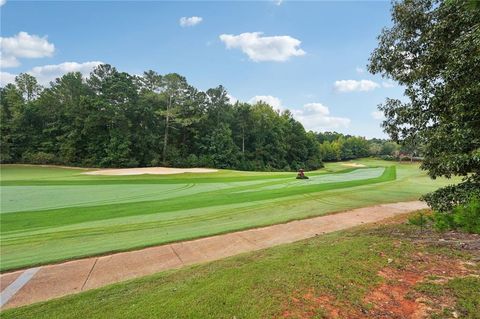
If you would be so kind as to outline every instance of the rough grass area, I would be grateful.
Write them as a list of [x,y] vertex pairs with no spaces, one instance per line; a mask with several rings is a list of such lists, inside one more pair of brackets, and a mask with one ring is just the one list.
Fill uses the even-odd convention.
[[170,242],[184,240],[289,221],[339,211],[382,203],[415,200],[422,194],[454,181],[442,180],[431,181],[416,165],[372,160],[356,161],[367,167],[361,168],[346,167],[340,163],[327,164],[325,169],[308,173],[309,180],[299,181],[295,179],[295,173],[270,172],[241,172],[224,170],[214,173],[198,174],[122,176],[90,176],[81,174],[85,170],[62,168],[9,165],[1,167],[2,212],[0,226],[1,234],[0,271],[4,271],[76,258],[145,247]]
[[[320,236],[312,239],[255,252],[219,261],[155,275],[25,307],[4,311],[1,318],[216,318],[416,318],[427,317],[450,318],[455,315],[461,318],[477,318],[480,311],[479,298],[480,286],[478,261],[471,251],[464,251],[459,247],[439,247],[418,241],[418,229],[414,226],[394,224],[375,228],[367,227]],[[396,234],[401,232],[403,236],[399,238]]]

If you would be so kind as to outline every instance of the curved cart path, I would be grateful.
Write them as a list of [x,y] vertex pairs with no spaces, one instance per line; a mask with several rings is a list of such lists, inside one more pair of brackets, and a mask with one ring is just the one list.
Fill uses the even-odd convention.
[[157,246],[139,250],[77,260],[27,269],[3,274],[0,276],[1,304],[2,309],[16,307],[63,296],[166,270],[219,259],[242,253],[261,249],[313,237],[320,234],[337,231],[366,223],[371,223],[427,207],[424,203],[417,201],[379,205],[351,210],[339,213],[264,227],[187,241]]

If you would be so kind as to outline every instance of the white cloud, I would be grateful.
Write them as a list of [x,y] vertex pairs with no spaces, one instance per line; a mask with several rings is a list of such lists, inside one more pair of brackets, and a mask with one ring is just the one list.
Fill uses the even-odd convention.
[[196,16],[191,16],[193,17],[183,17],[179,19],[180,26],[185,27],[194,26],[202,22],[204,18]]
[[[80,72],[84,76],[88,76],[91,71],[97,66],[103,63],[99,61],[91,61],[82,63],[72,62],[65,62],[60,64],[40,66],[35,67],[31,69],[31,70],[24,72],[36,77],[38,82],[43,85],[48,85],[50,82],[63,75],[70,72]],[[2,72],[1,86],[3,86],[9,83],[13,83],[16,75],[6,72]]]
[[301,41],[289,36],[263,36],[261,32],[252,32],[250,33],[243,33],[238,35],[224,34],[219,36],[220,40],[225,43],[227,49],[240,49],[252,60],[256,62],[269,61],[282,62],[286,61],[293,56],[302,56],[306,54],[300,47]]
[[384,81],[383,83],[382,81],[382,86],[385,88],[391,88],[395,87],[395,83],[392,81]]
[[0,86],[3,87],[7,85],[9,83],[14,83],[16,75],[8,72],[4,72],[0,71]]
[[45,85],[52,81],[56,78],[70,72],[81,72],[84,76],[88,76],[91,71],[97,66],[103,63],[99,61],[90,61],[82,63],[72,62],[65,62],[60,64],[52,65],[38,66],[27,72],[28,73],[36,77],[39,83]]
[[285,109],[282,104],[282,102],[279,98],[269,95],[258,95],[260,96],[255,96],[250,99],[249,102],[251,104],[255,104],[261,102],[267,103],[267,104],[280,111],[286,110]]
[[334,86],[335,90],[338,92],[344,92],[365,91],[370,91],[375,89],[376,88],[380,87],[381,86],[377,83],[373,81],[369,80],[338,80],[340,81],[335,81]]
[[6,0],[0,0],[0,7],[4,5],[6,2]]
[[344,128],[349,126],[351,121],[349,118],[339,117],[330,116],[330,112],[327,106],[320,103],[309,103],[304,105],[302,109],[298,110],[292,110],[292,113],[295,118],[302,123],[307,130],[319,131],[323,131],[335,129]]
[[373,111],[371,114],[374,119],[377,120],[382,120],[386,117],[384,117],[384,113],[381,111]]
[[[351,120],[348,118],[331,116],[329,108],[321,103],[307,103],[300,109],[291,110],[293,117],[297,120],[302,123],[307,130],[319,131],[323,131],[349,127]],[[259,102],[263,102],[268,104],[279,111],[283,111],[287,109],[279,98],[269,95],[264,95],[260,96],[254,96],[248,101],[251,105]]]
[[227,94],[227,98],[228,98],[230,103],[233,104],[235,104],[238,100],[237,98],[229,94]]
[[274,3],[278,6],[280,6],[283,2],[283,0],[274,0]]
[[0,37],[0,48],[2,64],[2,67],[12,67],[20,65],[18,58],[36,58],[49,57],[53,55],[55,48],[53,44],[49,43],[46,36],[42,37],[35,35],[31,35],[26,32],[19,32],[18,34],[12,37]]
[[356,67],[356,69],[355,69],[357,73],[361,74],[365,72],[365,70],[364,69],[360,67]]
[[306,103],[303,108],[305,112],[318,114],[325,115],[329,115],[330,113],[329,108],[320,103]]
[[16,67],[20,65],[20,63],[16,57],[12,56],[6,56],[0,52],[0,68],[9,68]]

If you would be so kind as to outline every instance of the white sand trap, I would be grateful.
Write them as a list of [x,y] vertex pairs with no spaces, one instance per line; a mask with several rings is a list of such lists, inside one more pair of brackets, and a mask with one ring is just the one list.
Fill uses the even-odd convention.
[[343,164],[342,165],[342,166],[355,167],[366,167],[365,165],[357,163],[345,163]]
[[208,173],[215,172],[219,171],[215,169],[197,168],[179,168],[157,167],[146,167],[144,168],[135,168],[113,169],[104,169],[82,173],[82,174],[93,175],[106,175],[115,176],[138,175],[146,174],[159,175],[165,175],[187,173]]

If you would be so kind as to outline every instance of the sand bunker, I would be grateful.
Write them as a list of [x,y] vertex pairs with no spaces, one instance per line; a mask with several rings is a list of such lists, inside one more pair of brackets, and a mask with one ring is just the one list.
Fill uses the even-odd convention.
[[356,163],[345,163],[341,165],[344,165],[342,166],[355,167],[366,167],[365,165]]
[[215,169],[197,168],[179,168],[157,167],[147,167],[143,168],[135,168],[113,169],[104,169],[82,173],[89,175],[108,175],[115,176],[138,175],[146,174],[161,175],[165,175],[187,173],[208,173],[215,172],[219,171]]

